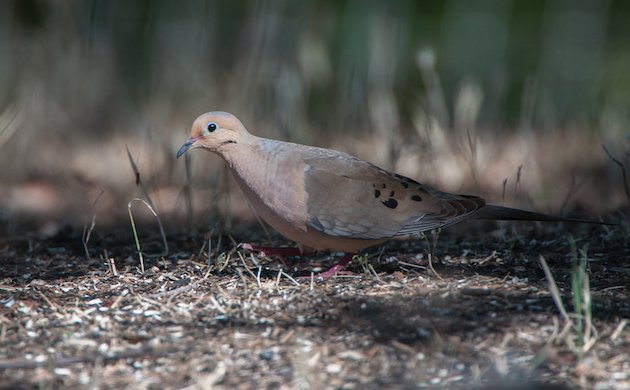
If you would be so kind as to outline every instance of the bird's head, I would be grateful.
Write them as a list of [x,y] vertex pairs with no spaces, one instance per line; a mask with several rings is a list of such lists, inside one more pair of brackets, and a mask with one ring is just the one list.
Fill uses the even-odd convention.
[[203,114],[198,117],[193,123],[190,134],[189,140],[184,143],[177,153],[177,159],[190,149],[199,147],[207,149],[214,152],[221,152],[221,149],[240,142],[249,134],[241,122],[233,115],[226,112],[215,111]]

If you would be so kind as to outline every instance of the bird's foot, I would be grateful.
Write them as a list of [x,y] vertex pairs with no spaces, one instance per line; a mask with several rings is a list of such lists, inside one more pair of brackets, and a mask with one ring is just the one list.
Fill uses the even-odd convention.
[[257,253],[260,257],[275,256],[280,260],[284,267],[289,268],[290,266],[287,262],[284,257],[287,256],[299,256],[304,255],[300,248],[284,247],[270,247],[258,246],[254,244],[248,243],[243,243],[242,248],[249,251]]
[[[345,270],[346,266],[350,263],[354,255],[355,254],[347,254],[339,260],[339,262],[326,271],[313,275],[314,278],[329,278],[337,276],[351,276],[355,275],[353,272]],[[312,276],[305,276],[300,279],[310,279]]]
[[299,248],[287,247],[270,247],[258,246],[254,244],[248,243],[243,243],[242,248],[246,250],[258,253],[260,257],[275,256],[300,256],[304,253]]

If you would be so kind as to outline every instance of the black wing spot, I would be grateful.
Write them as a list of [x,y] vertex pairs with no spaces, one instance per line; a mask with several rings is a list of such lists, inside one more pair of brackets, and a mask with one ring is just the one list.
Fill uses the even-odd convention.
[[393,198],[389,198],[388,200],[382,202],[385,206],[389,208],[394,209],[398,206],[398,202],[394,199]]
[[401,181],[402,186],[406,189],[410,186],[409,185],[407,182],[403,181]]
[[380,197],[381,193],[379,190],[375,189],[374,192],[374,197],[376,198]]
[[414,201],[418,201],[418,202],[422,201],[422,197],[418,195],[412,195],[411,199]]
[[395,193],[394,191],[390,191],[390,195],[388,196],[393,197]]
[[381,188],[384,189],[386,188],[386,184],[384,182],[382,185],[381,183]]

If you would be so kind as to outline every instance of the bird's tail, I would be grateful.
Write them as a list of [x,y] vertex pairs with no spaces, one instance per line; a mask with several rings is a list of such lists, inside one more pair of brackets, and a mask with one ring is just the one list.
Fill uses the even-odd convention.
[[540,213],[494,205],[486,205],[474,214],[472,218],[486,220],[505,220],[528,221],[559,222],[584,223],[606,225],[613,225],[609,223],[585,219],[567,218]]

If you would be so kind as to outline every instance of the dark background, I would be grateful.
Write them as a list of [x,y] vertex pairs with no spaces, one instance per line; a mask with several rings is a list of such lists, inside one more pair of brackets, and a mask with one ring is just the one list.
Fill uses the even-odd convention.
[[[0,2],[0,219],[9,230],[26,223],[72,224],[91,219],[95,209],[104,224],[126,216],[126,204],[139,193],[125,150],[128,145],[158,210],[178,221],[186,214],[181,190],[187,182],[183,161],[173,159],[194,118],[205,111],[226,110],[236,114],[254,134],[339,149],[448,190],[480,193],[494,201],[559,213],[579,211],[597,215],[615,210],[627,202],[618,166],[605,155],[603,144],[627,167],[630,111],[630,3],[623,1],[508,1],[504,0],[394,1],[77,1],[14,0]],[[217,213],[247,217],[249,210],[238,201],[218,199],[239,197],[218,160],[196,150],[192,155],[193,214],[213,218]]]

